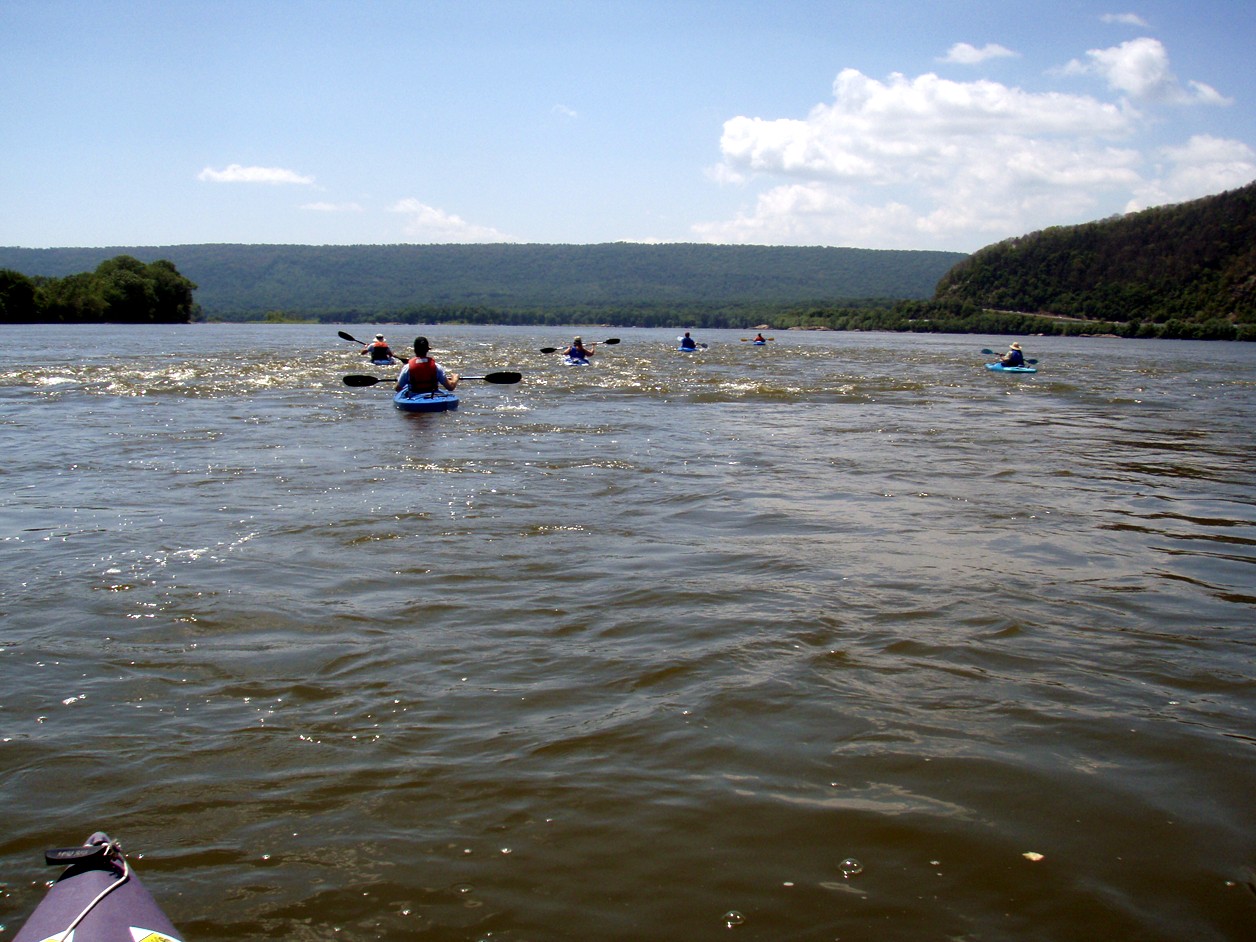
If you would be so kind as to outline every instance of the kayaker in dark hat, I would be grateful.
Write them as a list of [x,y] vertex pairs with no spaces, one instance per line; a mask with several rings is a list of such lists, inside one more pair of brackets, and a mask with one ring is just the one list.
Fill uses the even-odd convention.
[[447,372],[428,356],[429,342],[426,337],[415,337],[414,345],[415,357],[410,359],[399,375],[395,387],[396,392],[408,387],[411,395],[435,392],[439,385],[450,391],[454,390],[459,380],[457,373]]
[[1000,357],[1000,364],[1006,367],[1020,367],[1025,365],[1025,361],[1021,345],[1017,342],[1014,342],[1009,345],[1009,351]]

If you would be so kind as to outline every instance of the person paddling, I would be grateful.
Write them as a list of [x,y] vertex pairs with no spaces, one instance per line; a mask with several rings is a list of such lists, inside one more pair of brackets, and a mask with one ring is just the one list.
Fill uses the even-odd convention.
[[375,340],[365,345],[361,351],[361,355],[368,355],[373,362],[378,361],[391,361],[395,358],[383,334],[375,334]]
[[1000,363],[1005,367],[1022,367],[1026,364],[1021,345],[1017,342],[1012,342],[1009,346],[1008,352],[1000,357]]
[[456,373],[447,372],[428,356],[429,342],[426,337],[420,336],[415,338],[414,345],[415,357],[410,359],[399,375],[394,389],[398,392],[408,387],[410,397],[433,393],[441,386],[452,392],[458,384],[459,378]]
[[594,354],[594,349],[597,344],[593,343],[587,349],[584,345],[580,336],[575,336],[572,343],[565,353],[565,356],[572,359],[582,359],[586,360]]
[[690,335],[690,332],[686,331],[680,341],[680,349],[687,350],[694,350],[697,348],[697,344]]

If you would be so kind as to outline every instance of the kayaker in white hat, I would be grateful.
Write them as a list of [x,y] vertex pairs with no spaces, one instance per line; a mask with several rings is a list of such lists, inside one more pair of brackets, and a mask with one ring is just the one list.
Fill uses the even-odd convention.
[[360,352],[363,355],[369,355],[372,361],[389,361],[393,360],[394,356],[387,342],[382,334],[377,333],[373,342],[366,344]]
[[1009,346],[1008,352],[1000,357],[1000,363],[1006,367],[1020,367],[1025,365],[1025,361],[1021,345],[1017,342],[1012,342]]

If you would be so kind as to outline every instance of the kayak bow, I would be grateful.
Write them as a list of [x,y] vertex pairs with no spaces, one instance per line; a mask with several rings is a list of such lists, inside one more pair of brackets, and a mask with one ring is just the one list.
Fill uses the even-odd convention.
[[70,865],[51,886],[43,899],[14,938],[13,942],[110,942],[181,942],[181,937],[127,863],[119,845],[102,832],[96,832],[80,847],[46,851],[45,860],[50,865]]

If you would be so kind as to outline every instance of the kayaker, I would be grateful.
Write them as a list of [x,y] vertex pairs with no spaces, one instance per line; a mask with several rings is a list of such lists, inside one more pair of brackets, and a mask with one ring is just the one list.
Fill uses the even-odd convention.
[[410,359],[399,375],[394,389],[398,392],[408,387],[411,395],[435,392],[439,385],[450,391],[454,390],[459,380],[457,373],[447,372],[428,356],[429,342],[426,337],[415,337],[414,345],[415,357]]
[[1007,353],[1002,355],[999,362],[1006,367],[1021,367],[1025,365],[1025,361],[1021,345],[1017,342],[1012,342]]
[[574,359],[587,359],[593,355],[596,343],[591,344],[588,348],[584,347],[581,336],[575,336],[572,343],[565,353],[565,356]]
[[690,337],[690,332],[686,331],[680,341],[680,349],[689,350],[693,350],[697,348],[697,343]]
[[360,352],[363,355],[369,355],[372,361],[381,360],[393,360],[393,353],[382,334],[376,334],[373,342],[366,344]]
[[761,332],[756,334],[755,338],[753,338],[753,342],[758,343],[766,343],[768,339],[766,339]]

